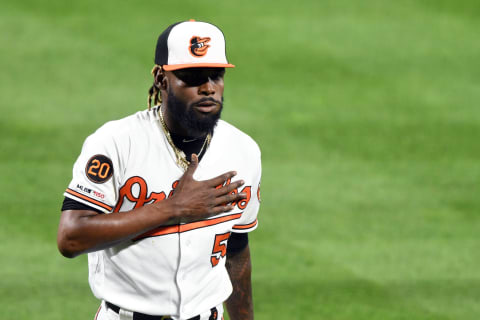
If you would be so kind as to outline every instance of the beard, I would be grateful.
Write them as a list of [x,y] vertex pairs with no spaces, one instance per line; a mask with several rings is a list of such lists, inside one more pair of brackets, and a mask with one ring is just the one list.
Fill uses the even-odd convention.
[[[176,97],[171,90],[168,90],[168,107],[167,109],[171,118],[187,132],[193,136],[205,135],[209,133],[212,133],[217,123],[220,118],[223,107],[223,97],[220,103],[212,98],[204,98],[194,103],[188,105]],[[195,104],[204,101],[210,101],[221,104],[219,111],[213,114],[209,114],[201,115],[196,112],[193,107]]]

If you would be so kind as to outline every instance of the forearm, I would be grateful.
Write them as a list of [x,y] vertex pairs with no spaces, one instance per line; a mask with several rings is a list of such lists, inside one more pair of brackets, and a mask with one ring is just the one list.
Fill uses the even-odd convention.
[[65,256],[71,258],[83,253],[91,252],[107,248],[115,245],[121,242],[132,239],[158,226],[173,223],[174,212],[167,202],[161,204],[149,205],[126,212],[107,214],[98,214],[92,211],[87,211],[67,210],[63,212],[60,221],[57,238],[57,242],[60,252]]
[[230,204],[246,198],[246,194],[242,192],[233,192],[245,183],[241,180],[226,184],[237,172],[231,171],[208,180],[199,181],[193,180],[193,175],[198,165],[198,159],[197,155],[192,155],[192,160],[187,170],[179,181],[173,195],[167,199],[126,212],[107,214],[101,214],[88,210],[66,210],[62,212],[57,237],[57,244],[60,252],[67,257],[74,257],[80,254],[105,249],[123,241],[129,240],[160,226],[197,221],[232,210],[234,206]]
[[230,256],[227,255],[226,266],[228,272],[233,286],[233,291],[230,297],[227,299],[226,304],[229,316],[231,320],[251,320],[254,318],[251,281],[251,264],[250,251],[247,244],[247,247],[234,255]]

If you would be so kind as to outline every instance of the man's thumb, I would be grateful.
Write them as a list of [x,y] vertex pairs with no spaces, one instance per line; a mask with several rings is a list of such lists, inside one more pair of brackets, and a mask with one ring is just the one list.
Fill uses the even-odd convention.
[[196,154],[192,154],[191,156],[191,160],[186,172],[185,171],[185,175],[192,177],[198,166],[198,161],[199,163],[198,157]]

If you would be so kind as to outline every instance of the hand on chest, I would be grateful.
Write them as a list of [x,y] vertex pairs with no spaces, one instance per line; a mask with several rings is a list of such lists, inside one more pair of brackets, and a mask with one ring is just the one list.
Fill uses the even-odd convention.
[[[173,195],[178,184],[184,173],[181,169],[175,166],[167,166],[169,167],[157,166],[155,169],[150,166],[138,166],[130,170],[126,170],[125,177],[118,189],[118,201],[114,211],[125,211],[134,209],[149,204],[158,202],[167,199]],[[217,186],[217,189],[235,182],[241,180],[245,182],[242,186],[235,188],[231,191],[232,194],[245,193],[246,198],[231,203],[234,208],[231,212],[241,212],[246,208],[251,198],[252,188],[252,178],[247,174],[245,169],[237,165],[231,168],[229,165],[209,164],[200,162],[199,166],[194,174],[193,178],[198,181],[208,180],[221,175],[229,171],[236,171],[237,175],[226,180]]]

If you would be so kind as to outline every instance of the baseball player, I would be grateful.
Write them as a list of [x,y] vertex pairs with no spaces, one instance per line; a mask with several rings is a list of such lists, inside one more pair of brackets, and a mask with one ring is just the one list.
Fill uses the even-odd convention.
[[88,252],[89,281],[93,294],[102,301],[95,318],[99,320],[114,319],[195,319],[222,319],[224,302],[231,319],[254,319],[250,277],[251,267],[247,233],[257,228],[257,213],[259,208],[261,167],[259,147],[251,138],[233,126],[219,119],[223,105],[224,78],[225,68],[235,67],[226,60],[224,35],[215,25],[191,20],[170,25],[158,38],[155,54],[154,82],[149,94],[147,109],[120,120],[108,122],[87,138],[73,169],[73,178],[66,191],[58,231],[58,246],[61,253],[69,258]]

